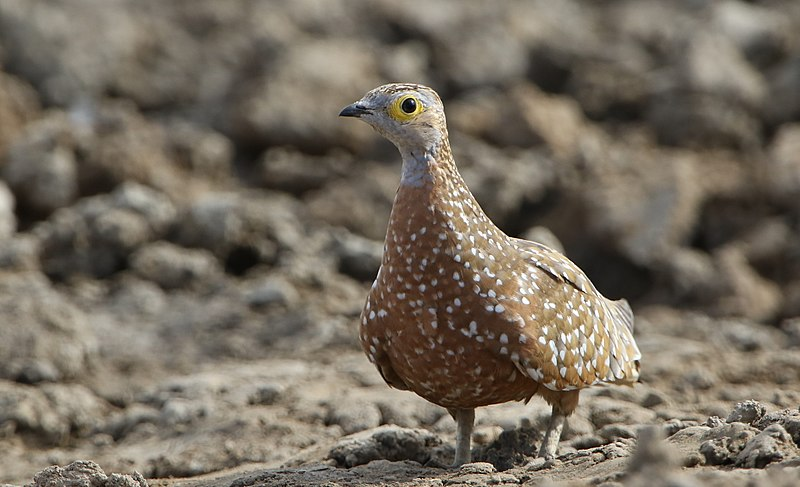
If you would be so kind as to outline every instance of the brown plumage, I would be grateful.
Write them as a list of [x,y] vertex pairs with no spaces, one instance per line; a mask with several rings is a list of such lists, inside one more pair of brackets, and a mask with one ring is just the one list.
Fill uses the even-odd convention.
[[640,354],[633,337],[633,315],[626,301],[611,301],[602,296],[578,267],[561,254],[543,245],[507,236],[486,216],[460,176],[451,155],[442,102],[432,89],[415,84],[389,84],[372,90],[359,101],[343,109],[340,115],[360,117],[397,146],[403,158],[402,176],[392,209],[381,266],[361,316],[360,339],[365,352],[391,387],[412,391],[431,402],[447,408],[457,421],[456,465],[470,461],[469,446],[475,407],[517,400],[527,401],[537,393],[553,406],[553,414],[539,456],[554,457],[565,418],[577,407],[579,389],[600,382],[632,383],[638,379]]

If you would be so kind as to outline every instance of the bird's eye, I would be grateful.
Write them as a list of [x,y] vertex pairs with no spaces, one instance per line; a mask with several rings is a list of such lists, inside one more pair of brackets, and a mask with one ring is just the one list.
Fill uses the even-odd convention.
[[409,94],[397,98],[390,106],[388,111],[391,117],[400,122],[408,122],[425,109],[423,105],[416,96]]
[[401,106],[402,111],[408,114],[411,114],[415,112],[417,105],[416,101],[412,96],[407,98],[402,101]]

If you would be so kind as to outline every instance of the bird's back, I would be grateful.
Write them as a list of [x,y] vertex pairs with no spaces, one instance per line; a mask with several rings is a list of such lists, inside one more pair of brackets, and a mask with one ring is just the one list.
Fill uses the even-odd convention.
[[[536,340],[540,346],[537,352],[540,358],[538,370],[530,375],[537,377],[544,375],[543,382],[550,390],[567,390],[578,389],[598,382],[614,382],[631,383],[638,380],[641,355],[633,336],[633,313],[627,301],[623,300],[613,301],[606,298],[597,290],[582,270],[560,253],[538,243],[513,238],[514,243],[527,264],[529,280],[522,281],[533,283],[536,275],[545,275],[546,279],[539,279],[538,287],[542,288],[542,281],[546,282],[546,291],[538,290],[538,298],[544,302],[541,315],[534,319],[540,323]],[[532,285],[526,291],[537,291],[537,286]],[[530,309],[523,307],[519,310],[523,314]]]

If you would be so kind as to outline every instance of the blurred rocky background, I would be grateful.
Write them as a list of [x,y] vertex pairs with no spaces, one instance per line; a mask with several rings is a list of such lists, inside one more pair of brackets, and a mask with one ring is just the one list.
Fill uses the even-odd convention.
[[[140,472],[146,477],[192,476],[255,463],[264,466],[320,461],[346,468],[377,458],[426,462],[454,429],[446,413],[407,393],[389,391],[360,352],[354,327],[367,289],[379,266],[383,235],[399,174],[397,150],[363,124],[337,119],[339,109],[385,81],[411,81],[432,85],[445,100],[453,147],[462,173],[486,211],[508,233],[563,247],[608,297],[628,297],[639,317],[637,338],[643,346],[643,383],[633,390],[603,389],[586,394],[565,438],[563,470],[591,459],[610,480],[650,478],[646,465],[762,467],[796,460],[800,426],[800,1],[608,0],[516,1],[218,0],[2,0],[0,4],[0,482],[24,484],[46,466],[92,459],[108,471]],[[479,412],[478,444],[497,469],[511,469],[508,436],[531,422],[542,426],[548,412],[540,400],[530,407],[511,405]],[[389,424],[420,429],[412,453],[361,452],[338,438]],[[634,451],[625,440],[656,423],[685,456],[677,461],[648,442],[635,455],[628,470],[610,461]],[[410,434],[380,427],[375,435]]]

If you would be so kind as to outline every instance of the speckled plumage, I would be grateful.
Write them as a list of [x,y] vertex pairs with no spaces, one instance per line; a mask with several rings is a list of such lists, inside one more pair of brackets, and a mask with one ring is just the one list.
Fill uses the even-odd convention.
[[[626,301],[611,301],[602,296],[577,266],[559,253],[540,244],[507,236],[486,216],[458,173],[450,150],[442,103],[434,91],[421,85],[394,84],[377,87],[359,101],[343,109],[342,115],[362,118],[397,146],[403,158],[403,171],[387,231],[382,264],[367,299],[360,323],[360,340],[365,351],[390,386],[410,390],[430,401],[449,409],[460,425],[456,464],[469,461],[469,434],[474,407],[530,398],[537,393],[553,405],[553,416],[540,455],[554,456],[564,418],[575,410],[579,389],[600,382],[634,383],[638,378],[640,353],[633,338],[633,315]],[[411,98],[423,106],[417,114],[407,116],[398,102]]]

